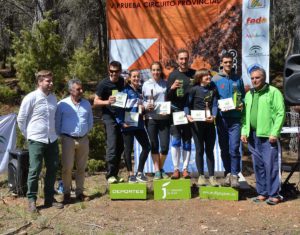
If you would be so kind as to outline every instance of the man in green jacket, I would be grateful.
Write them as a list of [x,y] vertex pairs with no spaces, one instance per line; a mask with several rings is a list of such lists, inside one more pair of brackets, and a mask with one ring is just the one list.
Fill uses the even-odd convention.
[[266,83],[266,73],[264,69],[260,68],[254,68],[251,72],[251,79],[253,87],[246,95],[245,100],[245,109],[242,121],[242,127],[241,138],[242,142],[247,143],[247,141],[249,150],[252,154],[253,160],[253,164],[256,180],[256,188],[258,196],[252,199],[256,202],[266,201],[268,204],[273,205],[277,204],[282,201],[282,197],[279,195],[280,185],[280,160],[278,156],[278,138],[285,119],[285,109],[283,97],[280,91],[276,88]]

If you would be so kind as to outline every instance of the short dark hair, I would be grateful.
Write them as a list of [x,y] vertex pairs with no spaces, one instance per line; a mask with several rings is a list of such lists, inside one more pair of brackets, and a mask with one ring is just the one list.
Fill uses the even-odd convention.
[[231,58],[233,61],[233,55],[231,53],[227,52],[226,52],[222,54],[220,58],[221,59],[221,63],[222,62],[224,58]]
[[189,57],[189,51],[187,49],[181,48],[177,50],[177,58],[179,54],[183,53],[187,53]]
[[110,66],[115,67],[116,67],[121,71],[122,70],[122,66],[120,62],[118,61],[112,61],[109,63],[109,67],[112,67]]

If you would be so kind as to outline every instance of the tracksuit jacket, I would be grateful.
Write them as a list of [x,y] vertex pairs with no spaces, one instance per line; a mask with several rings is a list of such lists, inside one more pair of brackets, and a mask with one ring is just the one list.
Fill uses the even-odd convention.
[[[276,88],[270,85],[267,85],[266,88],[259,91],[259,95],[257,115],[257,119],[256,136],[261,137],[266,137],[273,136],[278,137],[280,134],[282,126],[285,120],[285,109],[283,97],[280,91]],[[242,128],[241,135],[245,135],[245,136],[249,137],[250,129],[250,119],[252,103],[254,92],[254,90],[250,90],[246,95],[245,100],[245,108],[243,113],[242,124]]]
[[[219,99],[232,98],[233,98],[234,88],[235,87],[241,93],[242,99],[243,100],[245,96],[245,93],[243,81],[237,74],[233,73],[232,73],[228,76],[222,72],[219,72],[218,74],[213,77],[212,81],[216,86],[218,91],[219,97]],[[224,112],[219,111],[219,115],[226,118],[241,118],[241,112],[237,110],[228,110],[230,111]]]
[[144,129],[144,122],[141,114],[139,117],[138,125],[137,127],[133,126],[127,127],[128,128],[123,128],[124,121],[125,117],[125,112],[130,112],[137,113],[138,111],[138,106],[139,102],[143,102],[142,101],[141,89],[135,90],[129,85],[125,85],[127,86],[122,90],[122,92],[127,94],[127,98],[126,105],[124,109],[120,108],[118,108],[116,121],[121,127],[122,132],[127,131],[131,131]]

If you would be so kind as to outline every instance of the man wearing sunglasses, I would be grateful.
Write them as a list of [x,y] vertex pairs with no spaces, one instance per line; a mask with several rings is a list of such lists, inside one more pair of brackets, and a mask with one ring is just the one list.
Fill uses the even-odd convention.
[[112,61],[109,65],[108,71],[110,76],[104,79],[98,84],[94,101],[94,107],[101,107],[102,111],[102,118],[105,126],[106,132],[106,151],[107,173],[106,178],[109,184],[114,183],[122,182],[125,180],[118,176],[120,162],[122,153],[124,149],[123,140],[121,132],[120,127],[117,123],[116,119],[117,113],[117,108],[110,105],[116,102],[115,93],[123,90],[124,86],[124,78],[120,76],[122,69],[121,63],[117,61]]
[[266,83],[266,73],[264,69],[260,68],[254,68],[251,72],[251,79],[253,87],[246,95],[245,100],[245,110],[242,121],[242,128],[241,139],[244,143],[248,143],[249,150],[252,154],[253,160],[253,164],[256,180],[256,188],[258,196],[252,199],[255,202],[260,202],[265,201],[271,205],[275,205],[282,201],[282,197],[279,195],[280,185],[280,160],[278,154],[278,140],[285,117],[285,109],[283,96],[278,89]]
[[55,125],[57,134],[61,136],[62,150],[62,177],[64,188],[64,204],[69,204],[71,201],[70,193],[72,184],[72,172],[74,163],[75,161],[76,169],[75,176],[76,188],[75,192],[77,201],[87,201],[89,198],[83,194],[84,186],[85,170],[89,152],[89,140],[87,135],[93,126],[93,115],[91,106],[88,100],[82,98],[83,93],[82,82],[78,79],[75,78],[68,81],[68,88],[70,96],[60,101],[57,108],[55,119]]

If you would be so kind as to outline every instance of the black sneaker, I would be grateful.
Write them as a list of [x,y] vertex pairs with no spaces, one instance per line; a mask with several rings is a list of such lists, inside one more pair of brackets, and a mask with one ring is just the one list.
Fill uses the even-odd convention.
[[63,200],[63,204],[66,204],[64,205],[69,204],[71,203],[71,198],[70,193],[66,193],[65,195],[64,193]]
[[56,200],[54,197],[53,199],[47,200],[45,200],[44,205],[45,209],[46,208],[54,207],[58,209],[63,209],[64,207],[63,203],[56,201]]
[[136,180],[139,182],[143,183],[147,183],[148,180],[146,176],[142,173],[138,173],[136,177]]
[[86,201],[84,202],[89,201],[90,201],[90,197],[82,193],[78,195],[77,194],[76,199],[78,201],[83,202]]
[[130,175],[128,178],[128,183],[137,183],[137,180],[135,175]]

